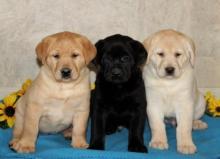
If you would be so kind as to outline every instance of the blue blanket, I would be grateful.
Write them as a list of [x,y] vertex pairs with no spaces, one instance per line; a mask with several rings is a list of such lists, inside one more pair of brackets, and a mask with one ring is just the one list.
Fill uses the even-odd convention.
[[[28,159],[54,159],[58,158],[63,159],[81,159],[83,158],[90,159],[146,159],[150,158],[157,159],[175,159],[179,158],[206,159],[213,159],[217,158],[220,159],[220,118],[213,118],[206,115],[203,119],[207,122],[209,127],[207,130],[199,131],[193,131],[193,139],[197,147],[198,152],[193,155],[184,155],[177,153],[176,148],[176,137],[175,128],[168,125],[166,127],[169,145],[169,149],[164,151],[155,149],[149,148],[149,153],[147,154],[127,152],[128,136],[128,132],[125,128],[120,132],[115,133],[114,135],[110,135],[106,137],[106,151],[86,150],[75,149],[70,146],[70,140],[65,140],[62,134],[50,135],[40,134],[38,138],[36,148],[36,152],[31,154],[18,154],[12,151],[8,147],[8,143],[11,138],[12,133],[11,129],[4,130],[0,128],[0,159],[7,159],[5,158],[14,159],[19,159],[23,158]],[[148,127],[146,127],[144,137],[146,145],[150,139],[150,133]],[[89,142],[89,134],[90,130],[88,130],[87,138]]]

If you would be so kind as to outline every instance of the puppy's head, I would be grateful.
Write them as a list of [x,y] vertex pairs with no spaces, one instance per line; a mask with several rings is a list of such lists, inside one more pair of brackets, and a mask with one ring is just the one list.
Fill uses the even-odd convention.
[[97,50],[97,55],[95,59],[93,60],[94,64],[100,68],[100,72],[103,73],[104,78],[108,81],[114,83],[122,83],[128,81],[134,71],[144,63],[147,57],[147,53],[141,43],[126,36],[123,36],[118,34],[106,38],[106,39],[98,41],[95,46],[96,46]]
[[78,34],[73,33],[69,32],[63,32],[55,34],[46,37],[37,45],[36,50],[37,55],[39,60],[41,61],[43,65],[47,66],[54,77],[57,81],[64,82],[69,82],[77,79],[80,75],[80,70],[84,67],[95,57],[96,53],[96,49],[94,45],[85,37]]
[[194,42],[190,38],[183,34],[179,32],[170,29],[168,30],[164,30],[157,32],[144,41],[144,45],[147,50],[149,54],[147,61],[147,64],[152,64],[153,66],[156,70],[157,75],[161,78],[169,78],[167,79],[177,78],[181,76],[184,71],[184,69],[187,65],[191,65],[191,67],[193,67],[195,62],[195,47]]

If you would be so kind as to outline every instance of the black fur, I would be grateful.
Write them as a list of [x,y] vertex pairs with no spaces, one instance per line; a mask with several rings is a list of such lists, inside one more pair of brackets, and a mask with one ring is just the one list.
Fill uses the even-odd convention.
[[104,150],[105,135],[114,133],[120,125],[129,129],[128,150],[138,152],[147,152],[147,149],[144,145],[143,136],[146,117],[146,99],[144,83],[142,77],[142,73],[140,67],[145,61],[147,57],[147,53],[141,43],[130,38],[130,37],[119,35],[118,34],[109,37],[96,43],[97,55],[94,61],[95,65],[100,67],[97,74],[96,87],[92,93],[91,104],[91,132],[90,149],[97,149]]

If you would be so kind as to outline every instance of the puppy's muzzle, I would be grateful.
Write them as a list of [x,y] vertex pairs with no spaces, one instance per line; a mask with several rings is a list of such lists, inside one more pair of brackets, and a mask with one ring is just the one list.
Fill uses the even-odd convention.
[[71,74],[72,70],[68,68],[62,68],[61,71],[61,75],[63,79],[67,79],[71,78]]
[[173,67],[166,67],[165,69],[166,75],[171,76],[174,74],[175,70],[175,68]]
[[112,71],[112,76],[115,77],[120,77],[122,73],[122,71],[118,68],[113,68]]

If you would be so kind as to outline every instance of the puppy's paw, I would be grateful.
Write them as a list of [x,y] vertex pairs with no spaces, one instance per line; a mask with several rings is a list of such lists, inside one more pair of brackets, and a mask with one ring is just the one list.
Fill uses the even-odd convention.
[[148,151],[146,147],[147,146],[141,145],[137,145],[139,144],[135,145],[129,145],[128,147],[128,151],[135,152],[148,153]]
[[196,147],[193,143],[191,144],[186,144],[178,145],[178,146],[177,148],[178,152],[185,154],[193,154],[197,151]]
[[193,123],[193,130],[200,130],[208,128],[208,124],[204,122],[201,120],[194,120]]
[[13,138],[9,143],[9,147],[10,149],[12,145],[19,141],[19,138]]
[[151,142],[149,144],[150,147],[162,150],[167,149],[169,148],[167,147],[169,147],[167,142],[162,140],[151,140]]
[[85,149],[89,147],[89,145],[86,141],[85,138],[81,137],[83,138],[79,137],[81,138],[77,137],[79,138],[73,138],[72,144],[71,142],[72,147],[76,148]]
[[22,140],[12,140],[9,145],[10,148],[15,151],[19,153],[30,153],[35,151],[35,145],[26,141],[25,141],[21,139]]

